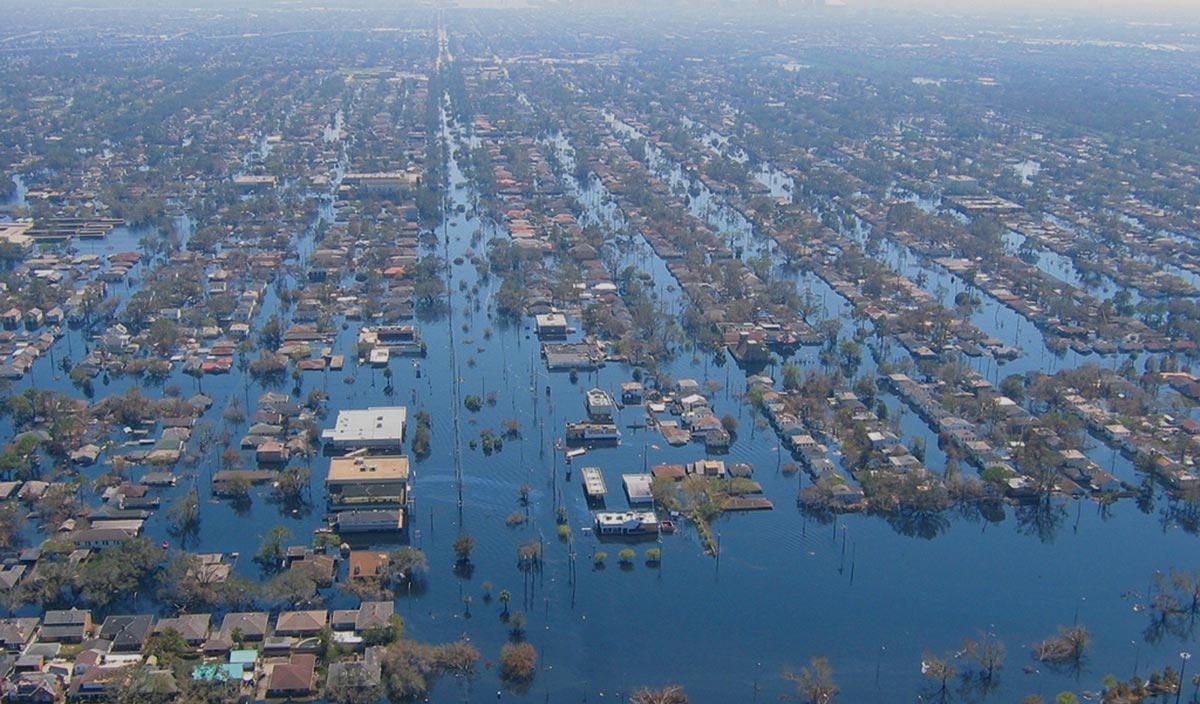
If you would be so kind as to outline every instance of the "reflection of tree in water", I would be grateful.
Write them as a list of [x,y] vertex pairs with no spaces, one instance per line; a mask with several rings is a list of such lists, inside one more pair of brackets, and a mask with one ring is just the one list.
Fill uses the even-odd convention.
[[1149,514],[1154,510],[1155,504],[1155,487],[1154,480],[1151,476],[1147,476],[1139,488],[1138,494],[1135,499],[1135,504],[1139,511],[1144,514]]
[[981,631],[978,637],[966,640],[961,651],[955,657],[965,656],[971,665],[965,667],[959,676],[957,693],[960,700],[969,704],[981,703],[1000,686],[998,672],[1003,668],[1007,653],[1006,645],[994,634]]
[[917,537],[930,540],[944,533],[949,527],[950,521],[943,512],[912,510],[907,510],[903,508],[888,516],[887,521],[897,533],[909,537]]
[[1022,534],[1034,536],[1044,543],[1053,543],[1068,516],[1065,506],[1062,501],[1054,501],[1046,498],[1031,504],[1023,504],[1016,507],[1015,516],[1019,530]]
[[799,512],[808,519],[815,521],[818,525],[830,525],[836,518],[836,514],[827,508],[822,507],[805,503],[799,505]]
[[996,677],[987,677],[979,671],[968,671],[959,674],[959,685],[957,690],[958,698],[968,704],[979,704],[985,701],[993,692],[999,688],[1000,680]]
[[1160,515],[1161,523],[1165,532],[1168,527],[1178,527],[1190,534],[1195,535],[1200,533],[1200,490],[1193,490],[1180,497],[1172,495],[1165,506],[1163,506]]
[[1004,503],[998,500],[986,500],[978,503],[978,510],[981,517],[990,523],[999,523],[1004,521],[1007,516]]
[[1168,573],[1156,573],[1152,586],[1147,610],[1150,620],[1143,632],[1144,639],[1149,643],[1159,643],[1167,634],[1183,641],[1189,640],[1194,635],[1197,618],[1200,614],[1200,572],[1188,571],[1178,571],[1173,569]]

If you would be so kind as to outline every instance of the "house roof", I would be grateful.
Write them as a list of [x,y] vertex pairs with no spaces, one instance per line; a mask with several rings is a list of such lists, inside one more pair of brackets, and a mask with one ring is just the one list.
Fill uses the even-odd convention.
[[140,649],[151,632],[154,624],[152,615],[116,615],[107,617],[101,628],[100,637],[112,641],[116,649]]
[[50,610],[46,611],[43,617],[43,624],[46,626],[59,626],[76,625],[83,626],[90,620],[91,614],[89,610],[69,609],[71,610]]
[[208,636],[211,620],[210,614],[185,614],[177,617],[161,619],[154,630],[159,633],[172,629],[179,633],[187,642],[201,642]]
[[229,662],[239,664],[253,664],[257,661],[259,653],[257,649],[240,649],[229,652]]
[[34,631],[37,627],[39,622],[38,618],[12,618],[0,620],[0,645],[9,646],[24,646],[32,637]]
[[228,614],[224,617],[220,631],[220,638],[225,639],[231,639],[234,630],[239,629],[244,637],[254,639],[262,638],[267,633],[268,617],[267,612],[236,612]]
[[296,654],[291,656],[290,663],[276,665],[272,671],[268,687],[268,692],[279,693],[308,693],[312,689],[316,659],[314,654]]
[[382,571],[389,561],[387,552],[364,550],[351,552],[349,559],[349,575],[353,578],[375,578],[381,575]]
[[394,603],[390,601],[363,601],[359,609],[355,622],[355,630],[360,632],[371,628],[385,628],[390,626],[391,618],[395,611]]
[[318,631],[326,625],[328,612],[324,610],[308,610],[306,611],[298,611],[282,612],[278,617],[275,630],[278,634],[309,632]]

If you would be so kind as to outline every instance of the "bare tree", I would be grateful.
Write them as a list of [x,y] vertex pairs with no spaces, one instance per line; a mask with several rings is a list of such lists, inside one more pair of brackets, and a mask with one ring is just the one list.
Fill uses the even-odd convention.
[[660,689],[653,689],[643,688],[634,693],[630,700],[630,704],[687,704],[689,699],[681,686],[671,685]]
[[803,668],[799,674],[788,671],[784,673],[784,678],[789,681],[795,683],[798,695],[808,704],[827,704],[841,691],[833,678],[833,669],[827,657],[820,656],[811,658],[809,666]]
[[1003,642],[991,634],[981,632],[978,638],[965,640],[963,649],[967,656],[971,658],[979,669],[979,678],[985,681],[991,681],[996,671],[1002,668],[1006,654],[1006,648]]

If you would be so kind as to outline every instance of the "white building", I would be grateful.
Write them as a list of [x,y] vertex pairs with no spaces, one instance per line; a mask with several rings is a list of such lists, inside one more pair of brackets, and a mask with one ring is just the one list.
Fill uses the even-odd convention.
[[622,475],[623,485],[629,501],[630,505],[647,504],[653,504],[654,501],[651,489],[653,478],[651,474],[646,474],[638,473],[636,474],[626,474]]
[[401,451],[403,445],[407,416],[407,409],[404,405],[345,410],[339,412],[334,428],[324,430],[321,435],[324,442],[337,449],[364,449],[392,451]]
[[599,512],[595,514],[595,525],[597,533],[603,535],[622,535],[653,534],[658,532],[659,526],[656,514],[652,511],[628,511],[624,512]]

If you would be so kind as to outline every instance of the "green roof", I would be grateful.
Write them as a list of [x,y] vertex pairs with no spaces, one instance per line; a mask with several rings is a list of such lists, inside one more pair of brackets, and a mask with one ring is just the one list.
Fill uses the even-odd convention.
[[223,682],[240,680],[244,669],[240,665],[229,663],[220,663],[218,664],[208,664],[200,665],[194,668],[192,674],[192,679],[196,681],[206,681],[210,682],[217,681]]

